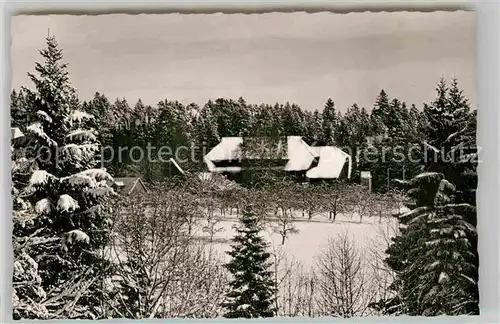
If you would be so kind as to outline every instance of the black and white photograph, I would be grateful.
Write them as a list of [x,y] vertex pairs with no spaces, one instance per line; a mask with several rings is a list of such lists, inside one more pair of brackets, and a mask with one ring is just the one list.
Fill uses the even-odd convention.
[[114,14],[86,15],[58,14],[18,15],[11,17],[11,83],[10,92],[12,232],[12,318],[16,320],[124,319],[307,318],[349,318],[379,316],[452,316],[479,315],[479,263],[476,197],[479,147],[476,142],[477,108],[476,70],[476,12],[460,11],[320,12]]

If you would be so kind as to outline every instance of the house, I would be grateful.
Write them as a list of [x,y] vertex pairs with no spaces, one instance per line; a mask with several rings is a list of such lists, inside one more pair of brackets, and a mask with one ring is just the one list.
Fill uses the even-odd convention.
[[223,137],[220,143],[204,156],[204,161],[209,171],[213,173],[239,173],[245,170],[258,169],[271,169],[280,170],[298,175],[308,180],[351,178],[351,156],[334,146],[311,147],[299,136],[286,136],[288,137],[277,139],[261,138]]
[[112,183],[110,185],[117,193],[122,194],[128,195],[132,193],[137,194],[141,194],[149,192],[147,188],[144,184],[140,177],[121,177],[119,178],[114,178]]

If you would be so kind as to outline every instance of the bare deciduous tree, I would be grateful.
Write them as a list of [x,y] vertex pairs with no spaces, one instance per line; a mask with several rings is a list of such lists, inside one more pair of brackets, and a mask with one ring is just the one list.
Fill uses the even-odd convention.
[[371,218],[373,211],[373,204],[376,203],[375,195],[371,192],[367,190],[363,187],[359,185],[353,185],[349,187],[349,199],[348,203],[351,217],[356,213],[359,217],[359,223],[362,223],[363,217],[367,216]]
[[114,226],[115,241],[112,246],[116,271],[113,279],[110,283],[110,290],[115,292],[115,300],[108,305],[118,316],[137,319],[144,318],[163,318],[177,316],[198,316],[202,317],[215,316],[219,301],[222,296],[222,286],[225,282],[225,274],[214,261],[201,245],[196,245],[190,230],[189,220],[193,213],[199,212],[192,205],[190,196],[183,189],[178,188],[167,191],[154,191],[143,197],[128,197],[119,204],[124,207],[117,210]]
[[274,215],[275,216],[270,223],[270,226],[273,232],[280,235],[282,239],[281,245],[284,245],[286,239],[291,235],[299,232],[295,225],[295,221],[292,210],[293,204],[293,195],[295,187],[292,183],[285,181],[279,181],[274,185],[272,189],[268,189],[269,192],[270,202],[276,211]]
[[272,256],[273,256],[274,271],[276,287],[278,292],[276,300],[277,315],[290,317],[293,316],[318,316],[315,298],[316,290],[316,279],[312,271],[306,271],[303,265],[299,262],[289,258],[279,246],[273,248]]
[[370,307],[378,315],[384,315],[379,311],[388,307],[387,302],[390,302],[395,295],[391,285],[396,278],[396,273],[386,264],[385,260],[386,256],[385,252],[392,243],[392,238],[396,236],[399,231],[397,220],[391,217],[388,217],[381,220],[380,224],[378,227],[377,234],[374,238],[370,240],[369,248],[368,252],[370,256],[368,259],[370,260],[369,265],[371,267],[373,275],[373,282],[375,286],[375,297]]
[[281,244],[284,245],[287,238],[291,235],[299,233],[299,230],[295,227],[295,223],[291,215],[285,212],[284,214],[279,214],[276,221],[271,223],[271,227],[274,233],[281,235]]
[[209,234],[209,242],[213,244],[213,239],[216,234],[224,231],[225,230],[223,226],[218,226],[221,222],[221,220],[214,216],[213,213],[208,213],[206,219],[205,217],[206,224],[207,225],[203,226],[202,231]]
[[367,267],[363,252],[358,249],[345,231],[338,237],[329,240],[328,247],[318,256],[318,271],[319,291],[318,304],[321,314],[327,316],[333,316],[347,318],[366,315],[370,312],[369,305],[374,299],[374,290],[372,280],[372,275]]
[[338,214],[347,214],[352,211],[353,203],[353,199],[354,187],[350,184],[338,181],[334,181],[333,183],[325,183],[318,187],[318,194],[320,198],[322,203],[323,210],[329,214],[329,220],[335,221]]
[[296,197],[298,201],[300,207],[303,211],[303,217],[304,215],[304,211],[307,212],[309,222],[311,220],[315,213],[321,210],[321,201],[318,195],[319,190],[317,186],[310,184],[300,184],[296,186],[298,195]]

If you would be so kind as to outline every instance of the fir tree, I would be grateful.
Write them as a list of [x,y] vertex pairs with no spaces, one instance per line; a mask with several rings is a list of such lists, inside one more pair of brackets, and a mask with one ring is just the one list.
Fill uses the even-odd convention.
[[425,136],[426,121],[425,114],[417,109],[413,103],[409,111],[409,141],[411,143],[419,143],[421,139]]
[[[429,122],[426,130],[427,138],[423,145],[428,154],[424,154],[424,171],[405,185],[409,186],[408,194],[412,200],[409,205],[411,212],[401,216],[401,234],[394,239],[394,243],[389,247],[387,263],[397,274],[397,279],[391,287],[396,291],[400,307],[386,311],[390,313],[397,312],[413,315],[445,315],[478,314],[478,264],[475,203],[469,195],[474,192],[477,181],[475,173],[476,163],[470,158],[475,156],[475,131],[470,124],[474,120],[469,111],[467,101],[458,87],[455,79],[450,90],[442,79],[437,88],[437,99],[425,108],[426,117]],[[463,179],[467,174],[474,180],[464,184]],[[465,147],[467,152],[460,151]]]
[[272,273],[269,269],[271,266],[270,257],[270,253],[266,251],[268,245],[259,234],[260,228],[258,216],[251,205],[247,205],[240,219],[241,224],[237,229],[237,234],[233,239],[232,250],[227,253],[233,258],[225,266],[233,276],[230,286],[230,290],[227,294],[227,301],[223,306],[228,310],[224,316],[225,318],[250,318],[271,317],[275,315],[275,296],[276,292],[275,283],[272,278]]
[[330,97],[325,104],[325,106],[322,112],[322,127],[323,135],[321,139],[320,145],[333,145],[335,141],[335,131],[337,127],[338,121],[337,115],[334,102]]
[[18,127],[22,125],[23,124],[22,122],[24,118],[25,113],[24,109],[25,108],[20,105],[20,99],[19,101],[17,91],[13,90],[10,97],[11,99],[10,103],[11,119],[11,127]]
[[34,122],[27,127],[27,135],[36,154],[24,156],[25,161],[29,161],[35,166],[17,180],[18,189],[27,203],[32,206],[35,213],[30,221],[21,223],[14,227],[13,237],[18,237],[35,235],[42,236],[51,242],[55,240],[59,243],[54,246],[35,245],[30,252],[35,255],[41,280],[41,289],[47,292],[58,293],[69,280],[90,280],[87,288],[81,288],[81,296],[66,316],[74,318],[94,318],[99,315],[100,295],[96,290],[90,293],[109,267],[107,262],[99,254],[108,242],[109,236],[109,224],[103,204],[107,195],[114,193],[106,182],[112,178],[105,170],[96,168],[98,162],[97,155],[99,148],[94,131],[88,128],[88,122],[92,116],[77,109],[79,105],[75,90],[70,84],[65,64],[61,62],[63,56],[54,37],[47,37],[47,48],[39,52],[45,60],[44,64],[37,63],[35,68],[39,75],[29,74],[35,86],[33,107],[36,109],[30,119]]
[[286,102],[281,110],[282,112],[281,117],[283,124],[284,134],[288,135],[297,136],[305,135],[306,131],[304,116],[299,106]]
[[387,251],[389,255],[386,262],[397,274],[397,279],[392,284],[392,288],[397,291],[400,302],[399,307],[388,310],[388,313],[400,312],[409,315],[420,315],[424,316],[478,314],[476,288],[477,290],[475,255],[472,251],[471,237],[476,236],[476,230],[467,220],[470,214],[475,212],[474,206],[457,201],[455,194],[455,187],[439,173],[426,172],[419,175],[411,181],[409,194],[412,199],[412,211],[400,216],[401,233]]
[[404,102],[402,103],[397,99],[393,99],[389,106],[389,111],[387,117],[386,124],[388,131],[388,136],[398,143],[405,143],[408,135],[407,131],[408,127],[405,125],[408,121],[408,111],[406,110],[406,106]]
[[371,113],[371,119],[372,129],[373,133],[379,135],[383,134],[387,130],[387,126],[389,118],[390,110],[389,98],[386,92],[382,89],[377,97],[375,105]]
[[11,127],[18,127],[24,132],[27,125],[28,125],[29,119],[33,109],[32,104],[34,101],[33,94],[28,91],[28,89],[22,87],[17,93],[14,89],[11,94],[11,107],[10,105],[11,113]]

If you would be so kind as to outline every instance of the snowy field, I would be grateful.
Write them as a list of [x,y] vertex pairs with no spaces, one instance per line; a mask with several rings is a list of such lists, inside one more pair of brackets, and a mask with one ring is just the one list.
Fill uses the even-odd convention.
[[[299,212],[294,215],[293,225],[299,232],[295,234],[289,234],[282,246],[282,235],[273,231],[272,227],[279,224],[270,219],[265,222],[261,235],[270,245],[270,253],[281,254],[287,262],[297,262],[306,267],[314,267],[317,257],[327,246],[329,239],[333,239],[347,233],[352,243],[356,244],[356,247],[368,257],[374,253],[380,256],[384,254],[389,244],[390,237],[394,235],[397,225],[397,220],[393,217],[364,216],[361,223],[358,216],[352,214],[348,216],[339,214],[334,221],[328,219],[328,214],[315,214],[310,221]],[[213,235],[211,243],[209,234],[202,229],[207,226],[207,220],[203,218],[197,218],[191,232],[199,243],[205,244],[207,249],[211,248],[213,255],[223,258],[227,262],[230,257],[225,253],[231,249],[231,241],[236,233],[235,226],[239,225],[238,218],[233,210],[232,216],[227,210],[224,217],[220,212],[216,210],[213,217],[219,221],[214,227],[220,229]],[[120,252],[121,248],[115,245],[112,258],[125,260],[125,256]]]
[[[387,239],[393,234],[396,223],[393,217],[364,217],[361,224],[357,216],[347,217],[339,214],[334,222],[328,219],[328,215],[315,215],[310,222],[300,216],[296,216],[295,227],[299,232],[295,234],[290,234],[283,246],[281,234],[273,233],[271,225],[266,225],[261,235],[270,243],[271,251],[283,250],[289,261],[297,261],[306,266],[313,265],[316,257],[326,246],[330,238],[334,238],[346,232],[360,249],[368,252],[377,249],[382,253],[387,247]],[[225,252],[230,250],[231,238],[237,233],[233,226],[238,225],[238,219],[234,216],[218,217],[220,221],[216,226],[221,228],[221,232],[216,233],[213,238],[212,246],[219,252]],[[209,235],[200,229],[207,223],[201,219],[194,234],[209,244]]]

